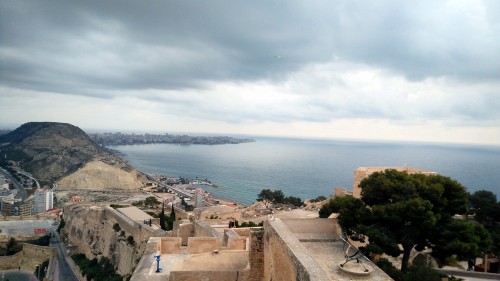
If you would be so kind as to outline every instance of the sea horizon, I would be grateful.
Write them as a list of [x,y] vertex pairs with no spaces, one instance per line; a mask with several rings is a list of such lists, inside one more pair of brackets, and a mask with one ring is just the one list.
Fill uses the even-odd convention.
[[[438,143],[343,140],[296,138],[292,137],[259,137],[244,135],[257,141],[252,143],[213,145],[144,144],[107,146],[120,152],[129,163],[142,172],[160,175],[203,179],[207,178],[220,187],[205,189],[216,197],[230,200],[243,204],[250,204],[256,201],[258,192],[264,188],[280,189],[288,196],[297,196],[303,199],[310,199],[322,195],[327,197],[333,194],[335,186],[352,190],[354,170],[358,167],[381,166],[407,166],[433,171],[456,180],[465,186],[470,193],[482,189],[489,190],[500,196],[498,184],[500,177],[495,171],[500,170],[500,146],[471,144],[450,144]],[[235,138],[239,135],[229,135]]]

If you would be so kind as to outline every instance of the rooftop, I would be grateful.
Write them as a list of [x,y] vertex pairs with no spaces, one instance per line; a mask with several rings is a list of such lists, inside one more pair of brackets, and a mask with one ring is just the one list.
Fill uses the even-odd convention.
[[131,207],[117,208],[116,210],[126,216],[132,220],[137,221],[142,221],[152,219],[154,218],[148,214],[140,209],[134,206],[129,206]]

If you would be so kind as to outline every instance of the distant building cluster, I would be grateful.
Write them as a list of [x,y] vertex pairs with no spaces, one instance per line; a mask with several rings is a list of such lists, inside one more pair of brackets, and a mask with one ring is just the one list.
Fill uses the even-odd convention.
[[194,136],[182,135],[160,134],[126,134],[119,132],[115,133],[101,133],[89,134],[92,140],[101,145],[120,145],[143,144],[161,143],[184,144],[203,144],[207,145],[224,144],[237,144],[242,143],[253,142],[256,140],[250,139],[243,139],[224,136]]
[[6,196],[0,196],[0,212],[5,216],[31,216],[43,213],[48,210],[53,209],[53,202],[54,196],[52,190],[47,188],[35,190],[34,194],[30,196],[24,201],[20,198],[16,198],[13,193]]

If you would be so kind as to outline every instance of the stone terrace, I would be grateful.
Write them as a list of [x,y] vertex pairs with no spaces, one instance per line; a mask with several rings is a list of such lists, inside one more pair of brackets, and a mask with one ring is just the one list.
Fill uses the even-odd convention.
[[[278,235],[290,236],[291,235],[299,242],[300,246],[295,248],[296,251],[301,251],[313,259],[315,263],[321,267],[329,276],[330,280],[346,281],[355,280],[364,280],[383,281],[392,279],[365,257],[360,258],[362,265],[355,266],[364,266],[372,270],[370,274],[365,276],[358,276],[344,272],[340,269],[339,264],[345,261],[344,243],[340,237],[340,230],[334,219],[324,219],[316,218],[314,219],[287,219],[270,221],[271,225],[276,226],[283,223],[287,228],[289,232],[284,231]],[[355,261],[351,261],[347,264],[355,265]],[[354,253],[351,249],[350,254]]]

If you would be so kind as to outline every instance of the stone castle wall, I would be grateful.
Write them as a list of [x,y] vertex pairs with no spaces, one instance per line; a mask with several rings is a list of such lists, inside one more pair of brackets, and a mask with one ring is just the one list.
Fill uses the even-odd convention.
[[50,280],[53,278],[53,274],[55,270],[55,265],[56,249],[52,247],[39,246],[25,243],[27,244],[23,244],[23,249],[19,252],[14,255],[10,256],[0,256],[0,270],[17,269],[19,268],[26,271],[35,272],[36,266],[49,259],[49,264],[47,270],[47,277],[43,280]]
[[264,229],[264,276],[263,280],[284,281],[293,280],[314,281],[330,281],[329,276],[308,253],[306,249],[281,220],[270,220],[265,222]]
[[410,174],[420,173],[425,174],[437,174],[434,172],[421,169],[403,166],[404,167],[361,167],[357,168],[354,172],[353,195],[356,198],[361,198],[361,189],[359,186],[362,180],[366,178],[372,174],[376,172],[382,172],[388,169],[393,169],[399,171],[405,171]]
[[[61,233],[73,247],[71,247],[74,253],[83,253],[90,259],[103,256],[109,258],[111,262],[117,269],[117,273],[124,275],[128,275],[132,273],[144,250],[148,238],[154,236],[163,236],[165,232],[156,230],[148,226],[131,220],[119,212],[108,206],[92,206],[80,204],[65,206],[64,213],[64,218],[66,225]],[[135,245],[128,244],[126,238],[131,235],[134,239]],[[116,232],[113,228],[116,223],[120,226],[120,231]],[[125,231],[125,236],[121,236],[121,231]]]
[[264,277],[264,230],[265,229],[262,228],[251,231],[249,240],[250,246],[249,258],[250,268],[250,273],[248,281],[258,281],[265,280]]
[[216,230],[210,226],[210,224],[204,221],[199,220],[194,222],[194,235],[197,237],[215,237],[222,238],[223,235]]

